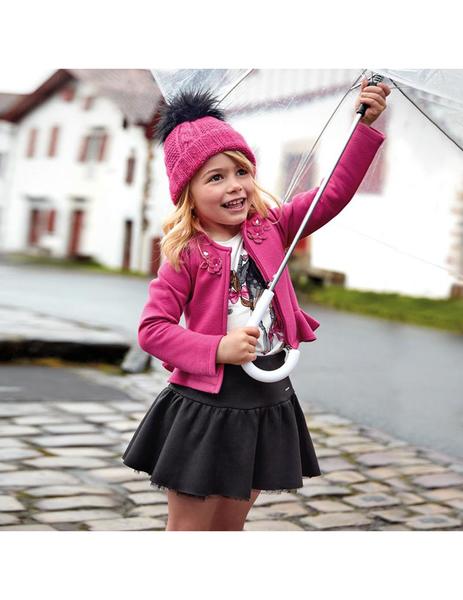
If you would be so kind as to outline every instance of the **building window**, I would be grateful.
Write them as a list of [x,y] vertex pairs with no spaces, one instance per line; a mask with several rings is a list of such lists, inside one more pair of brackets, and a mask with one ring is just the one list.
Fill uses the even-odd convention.
[[[302,142],[291,147],[291,145],[284,151],[282,164],[283,170],[281,197],[282,201],[302,160],[310,147],[308,143],[305,148]],[[304,166],[304,173],[299,179],[295,186],[290,193],[290,197],[289,201],[297,194],[307,191],[316,187],[315,172],[314,163]],[[309,245],[308,236],[299,240],[294,249],[294,255],[305,255],[309,249]]]
[[132,151],[130,156],[129,156],[127,160],[126,171],[126,176],[125,181],[128,185],[133,183],[134,175],[135,163],[136,161],[134,151]]
[[84,111],[91,110],[93,107],[95,98],[92,96],[88,96],[84,98],[83,103],[83,109]]
[[36,148],[38,131],[35,127],[29,130],[28,142],[27,145],[26,158],[30,158],[34,157]]
[[90,134],[83,137],[79,153],[79,162],[101,162],[105,160],[108,140],[108,136],[102,128],[95,128]]
[[61,94],[61,98],[66,102],[70,102],[74,99],[75,95],[75,88],[73,85],[69,85],[62,89]]
[[56,156],[57,152],[57,146],[58,140],[59,128],[58,126],[54,126],[51,130],[50,135],[48,151],[48,157],[52,157]]
[[[288,150],[284,153],[283,160],[283,176],[282,199],[291,184],[291,181],[304,155],[305,152]],[[304,192],[316,187],[315,178],[315,170],[313,164],[305,168],[305,172],[299,180],[294,188],[291,192],[291,198],[298,193]]]

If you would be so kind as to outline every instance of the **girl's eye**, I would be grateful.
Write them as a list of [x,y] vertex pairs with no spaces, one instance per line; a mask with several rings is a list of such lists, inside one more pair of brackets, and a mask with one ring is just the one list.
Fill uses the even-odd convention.
[[[214,178],[219,177],[223,177],[218,173],[214,175],[208,180],[211,181],[218,181],[218,180]],[[247,170],[243,168],[241,168],[237,171],[240,173],[245,175],[247,174]]]

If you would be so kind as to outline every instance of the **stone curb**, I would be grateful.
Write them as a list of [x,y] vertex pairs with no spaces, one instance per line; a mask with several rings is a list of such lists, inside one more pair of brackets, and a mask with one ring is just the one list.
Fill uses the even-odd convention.
[[0,361],[10,361],[18,359],[57,358],[69,361],[85,363],[96,362],[111,364],[120,364],[130,348],[130,342],[120,334],[101,327],[92,327],[79,322],[54,317],[40,313],[20,308],[0,306]]

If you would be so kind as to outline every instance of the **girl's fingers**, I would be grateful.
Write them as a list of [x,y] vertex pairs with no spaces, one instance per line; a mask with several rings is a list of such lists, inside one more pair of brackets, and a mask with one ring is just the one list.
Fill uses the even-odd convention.
[[369,93],[362,93],[359,98],[361,103],[364,102],[370,104],[375,101],[380,107],[385,107],[386,103],[385,99],[377,94]]
[[366,89],[361,91],[361,95],[365,94],[370,96],[374,96],[380,98],[385,99],[386,95],[384,91],[380,91],[373,89],[370,88],[369,92],[368,90],[367,92],[367,88],[364,88]]

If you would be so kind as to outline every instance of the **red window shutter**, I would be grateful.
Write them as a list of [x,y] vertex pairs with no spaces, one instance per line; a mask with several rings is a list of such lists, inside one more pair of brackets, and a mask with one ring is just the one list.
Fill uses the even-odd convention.
[[128,184],[134,183],[133,182],[135,163],[135,158],[134,156],[130,156],[127,160],[127,164],[126,177],[125,182]]
[[89,136],[84,136],[82,140],[78,159],[80,163],[81,162],[85,162],[87,158],[87,155],[89,143]]
[[56,209],[51,209],[48,211],[47,220],[47,232],[49,233],[53,233],[55,229],[56,213]]
[[37,133],[38,133],[36,128],[32,128],[29,132],[28,144],[27,149],[26,156],[29,158],[33,157],[35,153],[36,144],[37,138]]
[[56,156],[57,142],[58,138],[59,128],[58,126],[54,126],[51,131],[49,145],[48,152],[48,156],[51,157]]
[[103,134],[100,139],[100,145],[98,159],[99,162],[103,161],[105,157],[105,153],[107,145],[107,138],[108,138],[107,134]]
[[62,99],[67,102],[71,102],[74,98],[75,94],[75,90],[73,86],[67,86],[62,90],[61,95]]
[[90,96],[88,96],[84,99],[83,104],[83,110],[90,110],[93,106],[94,101],[94,97]]

